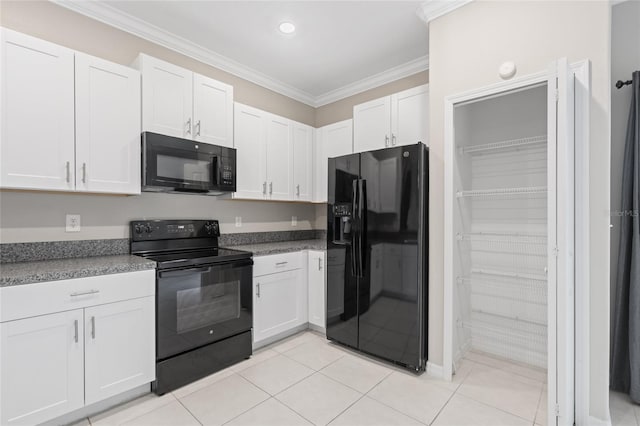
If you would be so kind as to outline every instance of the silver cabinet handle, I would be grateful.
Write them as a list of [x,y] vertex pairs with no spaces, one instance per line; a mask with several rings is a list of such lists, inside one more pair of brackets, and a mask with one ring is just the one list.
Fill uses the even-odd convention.
[[395,146],[396,144],[396,138],[395,134],[392,133],[392,139],[391,137],[392,143],[392,145]]
[[97,290],[93,289],[95,290],[91,290],[84,292],[75,292],[70,294],[71,297],[74,297],[88,295],[96,294],[100,292],[100,290]]
[[388,135],[385,135],[385,147],[388,147],[389,145],[389,139]]
[[260,283],[257,283],[256,286],[256,295],[259,299],[260,297]]
[[74,323],[75,334],[74,337],[75,342],[78,343],[79,339],[78,320],[75,320]]
[[269,185],[269,194],[272,195],[273,191],[273,182],[270,182]]
[[189,118],[186,124],[186,132],[187,134],[191,134],[191,118]]
[[86,185],[86,163],[83,163],[82,168],[82,174],[83,172],[82,179],[82,183],[85,183]]
[[66,163],[66,182],[69,183],[70,183],[70,177],[71,179],[70,172],[70,163],[68,160]]
[[300,187],[299,183],[296,187],[296,195],[299,196],[300,196]]
[[266,195],[266,188],[267,182],[265,182],[267,181],[263,182],[263,195]]
[[318,260],[318,269],[319,271],[322,270],[322,258],[319,257]]
[[277,268],[279,266],[283,266],[289,263],[286,261],[282,261],[284,262],[278,262],[275,264]]
[[92,316],[91,319],[91,324],[92,328],[91,335],[92,339],[95,339],[96,332],[95,325],[95,316]]
[[196,124],[196,136],[200,136],[201,132],[201,122],[199,119]]

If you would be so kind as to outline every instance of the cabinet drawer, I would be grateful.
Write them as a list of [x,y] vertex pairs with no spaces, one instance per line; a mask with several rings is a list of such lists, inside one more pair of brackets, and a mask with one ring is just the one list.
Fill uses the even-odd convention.
[[258,276],[303,268],[302,259],[303,252],[295,252],[293,253],[286,253],[266,256],[254,257],[253,275]]
[[12,286],[0,288],[0,322],[8,321],[52,313],[76,309],[146,296],[155,295],[155,270],[147,270],[133,272],[105,275],[83,278]]

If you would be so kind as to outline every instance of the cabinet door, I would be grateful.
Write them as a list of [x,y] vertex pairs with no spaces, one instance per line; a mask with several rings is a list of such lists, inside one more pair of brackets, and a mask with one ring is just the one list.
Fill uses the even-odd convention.
[[260,341],[291,329],[306,322],[306,311],[307,299],[306,284],[299,269],[290,271],[254,277],[254,344]]
[[77,52],[75,61],[76,77],[76,189],[80,191],[140,194],[140,133],[141,129],[140,112],[140,74],[137,70]]
[[234,146],[237,151],[237,173],[236,192],[233,198],[254,199],[266,199],[267,189],[265,131],[265,112],[235,102],[234,113]]
[[202,142],[219,145],[227,147],[233,147],[233,87],[229,85],[207,77],[197,74],[193,74],[193,108],[194,130],[194,139]]
[[299,201],[312,201],[312,195],[313,159],[313,143],[314,129],[310,126],[295,122],[292,124],[293,130],[293,174],[294,178],[293,199]]
[[328,180],[328,158],[345,155],[353,153],[353,120],[349,119],[320,128],[317,132],[314,163],[314,202],[327,202]]
[[54,44],[2,28],[0,84],[2,88],[0,130],[0,186],[6,188],[17,188],[51,190],[74,190],[74,52]]
[[429,120],[428,85],[421,86],[397,93],[391,96],[391,146],[415,144],[421,141],[428,146],[428,126]]
[[155,297],[144,297],[85,309],[85,396],[87,405],[155,380]]
[[266,130],[266,147],[268,191],[268,195],[270,199],[279,200],[291,200],[293,192],[293,151],[291,121],[285,118],[273,115],[267,113]]
[[146,55],[139,55],[140,67],[142,74],[142,125],[143,131],[148,131],[176,137],[193,138],[193,133],[192,111],[193,107],[193,73],[188,70]]
[[308,274],[308,322],[323,329],[326,327],[325,320],[325,300],[326,288],[325,275],[326,271],[325,266],[325,251],[309,251]]
[[7,322],[0,324],[0,378],[1,386],[0,413],[0,425],[11,425],[38,424],[82,407],[84,402],[83,373],[83,309],[70,311]]
[[361,152],[383,148],[390,146],[391,140],[391,98],[387,96],[383,98],[378,99],[354,106],[353,121],[353,140],[354,152]]

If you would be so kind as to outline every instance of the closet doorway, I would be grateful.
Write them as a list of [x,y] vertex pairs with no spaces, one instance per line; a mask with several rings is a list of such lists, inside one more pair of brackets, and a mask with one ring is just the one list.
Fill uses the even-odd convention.
[[[587,287],[575,294],[576,273],[581,274],[576,258],[582,259],[588,247],[583,236],[574,235],[575,226],[589,222],[582,209],[576,210],[576,205],[584,205],[583,170],[581,166],[576,170],[574,164],[584,164],[585,136],[574,121],[584,119],[583,111],[588,111],[588,84],[588,61],[570,67],[565,59],[552,62],[547,71],[451,97],[445,99],[445,298],[444,377],[450,379],[465,362],[475,365],[471,384],[462,383],[480,398],[492,398],[491,392],[482,395],[482,381],[512,383],[503,397],[513,399],[514,414],[536,423],[552,425],[573,425],[575,418],[574,403],[579,405],[584,397],[575,395],[577,375],[574,369],[584,371],[588,363],[583,354],[576,360],[575,345],[586,347],[588,325],[580,324],[586,331],[578,337],[573,315],[583,315],[581,298]],[[574,113],[577,103],[581,113]]]

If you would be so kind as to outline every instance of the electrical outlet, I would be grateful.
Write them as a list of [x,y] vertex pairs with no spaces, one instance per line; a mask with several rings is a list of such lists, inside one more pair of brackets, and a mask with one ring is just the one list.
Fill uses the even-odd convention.
[[236,216],[235,219],[235,226],[237,227],[241,227],[242,225],[242,217],[240,216]]
[[77,214],[67,214],[66,217],[66,232],[80,232],[81,230],[81,216]]
[[297,216],[292,216],[291,221],[291,225],[294,227],[298,226],[297,225]]

